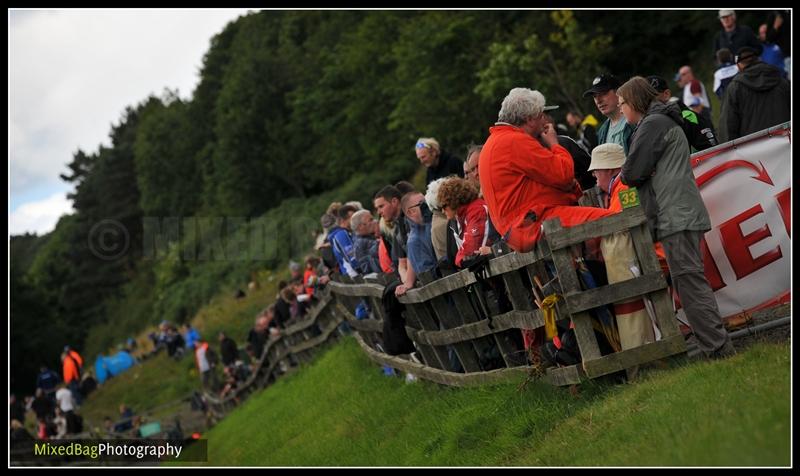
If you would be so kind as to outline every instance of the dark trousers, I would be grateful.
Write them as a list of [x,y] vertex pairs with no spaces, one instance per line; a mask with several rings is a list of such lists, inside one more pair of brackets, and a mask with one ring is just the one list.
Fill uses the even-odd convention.
[[72,395],[73,401],[74,399],[75,404],[80,405],[82,404],[82,398],[83,396],[80,391],[80,382],[76,379],[69,382],[68,387]]

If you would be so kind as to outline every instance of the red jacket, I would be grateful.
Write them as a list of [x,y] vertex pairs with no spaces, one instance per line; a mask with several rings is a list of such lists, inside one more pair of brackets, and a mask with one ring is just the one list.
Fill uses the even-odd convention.
[[68,351],[68,355],[73,358],[79,367],[81,370],[83,365],[83,360],[81,356],[77,353],[77,351],[71,349]]
[[[304,272],[303,282],[305,287],[306,294],[313,297],[314,290],[314,286],[318,279],[316,271],[312,269],[306,268]],[[314,284],[314,285],[309,286],[310,279]]]
[[458,242],[459,248],[455,258],[455,262],[456,266],[461,267],[463,260],[476,254],[481,246],[488,245],[492,245],[489,241],[489,232],[490,230],[488,208],[483,198],[479,198],[459,208],[457,212],[457,217],[460,230],[460,234]]
[[63,367],[63,379],[64,383],[69,383],[73,381],[80,381],[80,367],[78,363],[75,358],[70,355],[66,355],[64,358],[62,363]]
[[[479,161],[479,169],[481,188],[494,224],[500,235],[505,237],[512,232],[508,240],[512,248],[531,248],[540,235],[540,226],[544,212],[554,206],[574,205],[581,192],[574,178],[574,162],[566,149],[556,144],[551,149],[547,149],[521,129],[510,125],[498,125],[490,128],[490,135],[482,150]],[[536,214],[534,222],[524,221],[529,212]],[[519,246],[522,241],[526,246]]]

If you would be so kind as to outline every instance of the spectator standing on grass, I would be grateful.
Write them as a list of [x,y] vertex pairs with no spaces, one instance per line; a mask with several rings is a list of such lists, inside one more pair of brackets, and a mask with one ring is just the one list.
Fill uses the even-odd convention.
[[636,126],[627,158],[622,166],[621,179],[624,184],[636,187],[655,242],[660,241],[664,249],[672,281],[698,342],[699,347],[709,358],[724,358],[736,353],[722,321],[714,295],[704,273],[704,263],[700,248],[700,243],[704,233],[710,229],[710,219],[692,172],[688,142],[681,126],[683,119],[677,104],[671,103],[666,105],[657,100],[658,93],[644,77],[634,77],[618,89],[623,114],[628,122]]

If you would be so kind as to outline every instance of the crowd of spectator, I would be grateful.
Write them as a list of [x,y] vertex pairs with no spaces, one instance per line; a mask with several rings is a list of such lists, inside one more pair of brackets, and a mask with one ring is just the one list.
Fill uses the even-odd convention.
[[[154,354],[162,350],[177,360],[192,352],[204,388],[223,397],[234,393],[261,360],[268,342],[302,317],[318,298],[319,290],[338,274],[351,277],[384,275],[388,282],[382,301],[385,317],[381,351],[416,359],[416,348],[406,333],[404,307],[397,298],[426,282],[465,268],[479,268],[493,253],[492,246],[501,242],[515,251],[530,251],[541,237],[542,222],[557,217],[566,228],[621,212],[619,193],[632,186],[636,186],[656,245],[657,254],[686,313],[701,350],[711,359],[735,354],[704,272],[699,242],[711,223],[692,174],[689,155],[790,120],[790,20],[788,10],[772,11],[757,31],[737,23],[735,10],[718,10],[721,27],[712,44],[716,69],[711,90],[696,76],[690,64],[681,66],[674,78],[676,97],[667,80],[655,74],[635,76],[625,81],[610,72],[588,79],[584,97],[592,97],[597,111],[568,110],[564,116],[572,131],[571,137],[562,133],[551,115],[559,106],[547,105],[542,92],[520,87],[509,90],[484,143],[466,145],[463,161],[434,137],[419,137],[409,148],[426,171],[424,190],[404,181],[393,184],[376,184],[370,211],[359,202],[331,203],[320,218],[322,230],[316,241],[317,255],[308,256],[303,263],[290,262],[290,281],[280,283],[275,302],[258,313],[242,350],[225,332],[218,333],[219,353],[188,324],[178,327],[165,320],[151,336]],[[75,412],[93,385],[79,354],[67,345],[62,355],[63,377],[42,366],[35,393],[27,407],[37,415],[37,438],[59,437],[80,431],[80,418]],[[606,335],[612,350],[628,349],[656,340],[658,333],[640,298],[614,304],[614,335]],[[630,262],[635,259],[629,237],[611,236],[585,248],[587,262],[596,256],[601,266],[593,268],[595,281],[612,283],[630,278]],[[11,438],[22,435],[26,406],[11,396]],[[134,429],[133,411],[123,405],[116,423],[107,418],[106,427],[118,433]],[[542,334],[527,330],[519,336],[520,344],[530,352],[548,341]],[[510,310],[501,282],[485,283],[499,310]],[[576,203],[584,191],[595,190],[600,207],[581,207]],[[718,124],[714,124],[709,91],[721,100]],[[366,318],[375,312],[362,300],[356,310],[356,318]],[[450,371],[463,371],[450,348]],[[487,357],[480,364],[489,371],[498,360]]]

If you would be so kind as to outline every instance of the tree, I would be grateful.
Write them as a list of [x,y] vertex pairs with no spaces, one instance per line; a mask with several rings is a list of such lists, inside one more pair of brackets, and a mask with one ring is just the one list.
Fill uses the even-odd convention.
[[525,86],[541,91],[550,103],[563,104],[582,113],[586,110],[586,102],[581,99],[583,92],[594,76],[603,71],[602,62],[611,52],[610,48],[612,37],[599,31],[590,32],[580,27],[571,11],[554,11],[549,13],[549,23],[540,18],[534,18],[517,33],[525,32],[522,41],[495,42],[491,44],[488,65],[478,73],[480,81],[474,90],[486,100],[502,98],[514,87]]
[[162,99],[150,98],[146,103],[137,132],[134,147],[137,185],[140,191],[140,207],[144,216],[161,218],[166,217],[182,217],[194,214],[200,207],[204,187],[202,171],[196,159],[198,145],[201,141],[197,127],[190,122],[187,112],[187,105],[177,96],[177,92],[167,90]]

